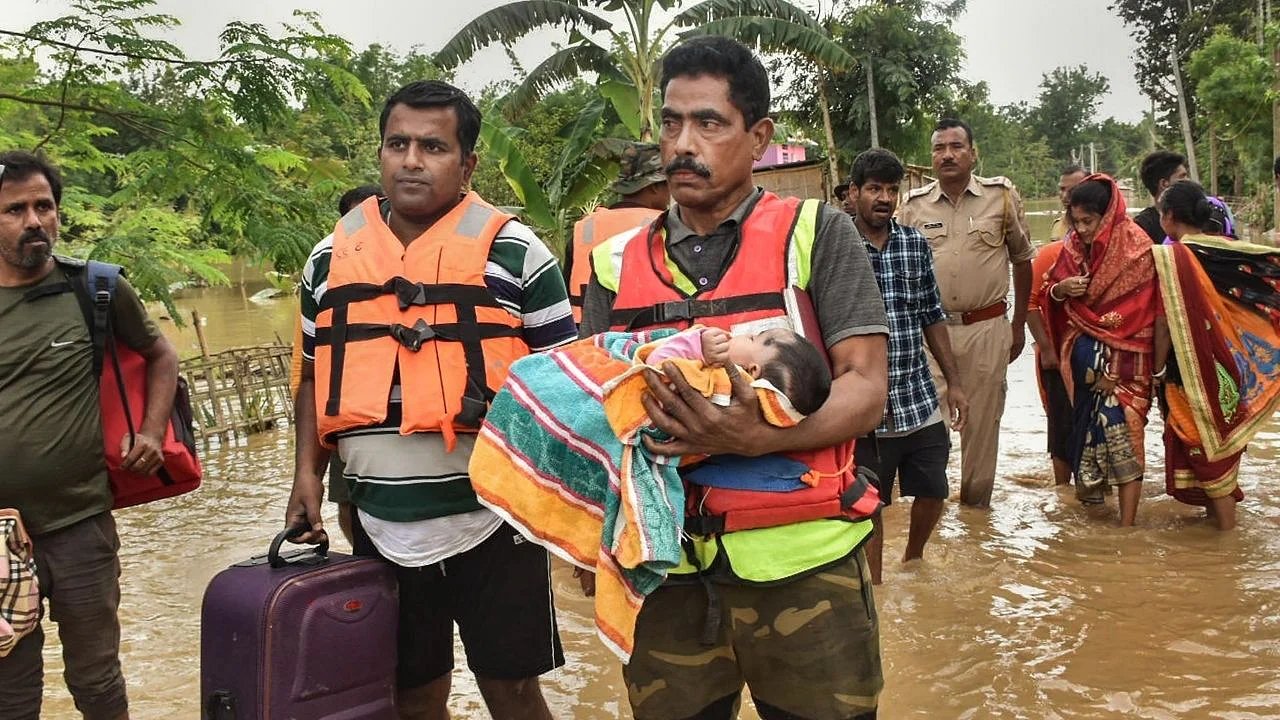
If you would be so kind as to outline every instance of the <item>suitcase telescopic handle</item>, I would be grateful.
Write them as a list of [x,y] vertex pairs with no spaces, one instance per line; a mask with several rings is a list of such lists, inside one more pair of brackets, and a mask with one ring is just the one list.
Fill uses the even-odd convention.
[[[287,528],[275,536],[270,545],[268,552],[268,561],[271,568],[284,568],[288,563],[280,557],[280,549],[284,541],[298,537],[310,529],[305,525],[294,525]],[[314,553],[321,558],[326,558],[329,547],[327,535],[325,535],[314,549]]]

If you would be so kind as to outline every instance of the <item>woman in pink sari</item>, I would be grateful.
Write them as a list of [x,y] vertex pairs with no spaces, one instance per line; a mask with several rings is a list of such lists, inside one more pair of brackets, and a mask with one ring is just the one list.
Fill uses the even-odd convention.
[[1113,486],[1118,489],[1121,526],[1129,526],[1135,522],[1145,468],[1144,433],[1152,397],[1152,365],[1156,319],[1161,311],[1149,236],[1127,216],[1124,199],[1111,177],[1094,174],[1072,189],[1069,211],[1072,230],[1064,240],[1064,249],[1050,273],[1048,298],[1043,309],[1072,404],[1073,418],[1069,452],[1078,498],[1085,503],[1102,503]]

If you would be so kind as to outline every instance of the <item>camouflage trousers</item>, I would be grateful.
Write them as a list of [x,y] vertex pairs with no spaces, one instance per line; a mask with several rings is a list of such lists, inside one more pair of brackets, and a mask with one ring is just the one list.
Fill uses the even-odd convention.
[[714,645],[701,642],[709,601],[703,584],[664,585],[647,598],[637,621],[635,651],[624,672],[635,720],[735,718],[742,686],[746,684],[763,717],[793,718],[797,720],[846,720],[859,717],[873,717],[883,682],[879,649],[878,622],[864,553],[861,549],[836,566],[788,582],[772,585],[714,584],[723,613]]

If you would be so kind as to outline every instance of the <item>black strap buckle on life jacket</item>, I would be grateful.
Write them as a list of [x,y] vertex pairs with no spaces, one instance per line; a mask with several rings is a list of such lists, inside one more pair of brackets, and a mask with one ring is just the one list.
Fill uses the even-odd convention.
[[878,475],[872,470],[864,466],[857,466],[853,481],[840,495],[840,506],[842,510],[849,510],[869,491],[870,487],[878,483]]
[[[316,345],[330,345],[331,353],[328,395],[324,411],[328,417],[340,414],[342,378],[344,372],[346,344],[390,336],[407,349],[418,353],[428,342],[441,341],[462,343],[466,367],[467,381],[456,423],[471,427],[478,426],[497,391],[488,386],[482,340],[494,338],[521,336],[521,329],[498,323],[479,323],[476,307],[503,308],[487,287],[455,283],[435,284],[416,282],[397,276],[381,284],[355,283],[327,290],[319,309],[332,309],[331,327],[316,329]],[[401,312],[415,306],[451,305],[455,311],[457,322],[433,325],[420,318],[413,326],[348,323],[349,308],[352,303],[367,301],[389,294],[395,296]]]
[[718,317],[749,312],[787,309],[782,292],[763,292],[715,299],[689,298],[659,303],[647,307],[613,309],[610,320],[612,326],[624,326],[628,331],[632,331],[663,324],[698,320],[703,318]]
[[400,324],[392,324],[389,329],[389,334],[405,347],[415,352],[419,351],[424,343],[436,337],[436,332],[424,319],[419,319],[411,328]]

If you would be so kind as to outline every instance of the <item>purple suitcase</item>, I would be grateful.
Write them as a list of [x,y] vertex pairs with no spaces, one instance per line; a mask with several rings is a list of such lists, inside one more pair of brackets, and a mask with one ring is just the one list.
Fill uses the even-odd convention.
[[234,565],[215,576],[204,593],[201,624],[201,707],[204,720],[395,720],[395,681],[398,610],[397,586],[393,570],[381,560],[328,553],[327,541],[316,547],[279,553],[282,542],[298,528],[284,531],[273,540],[268,553]]

